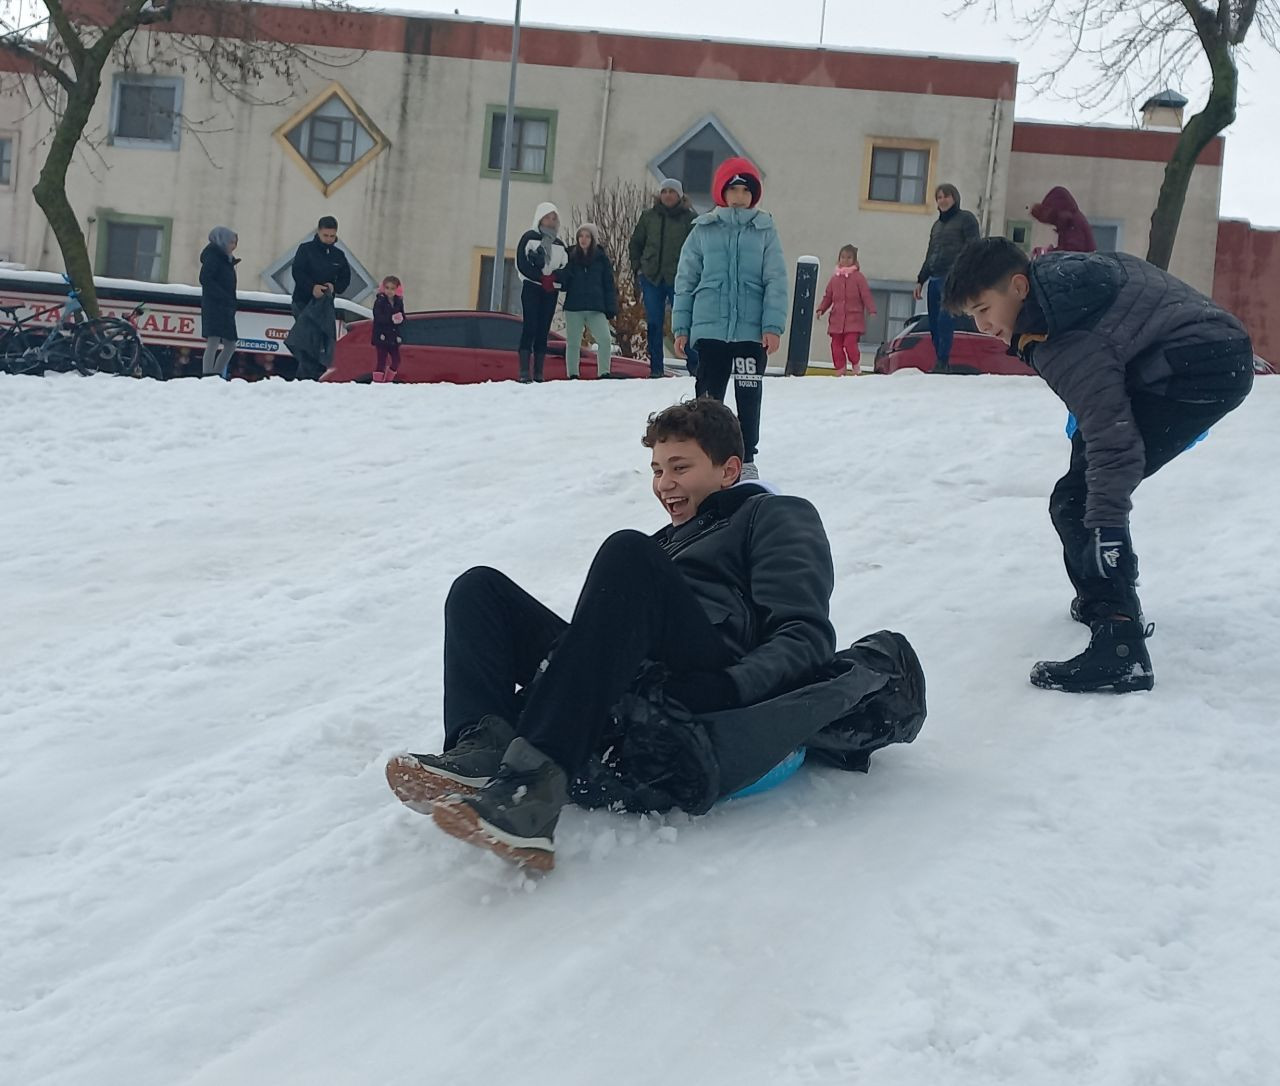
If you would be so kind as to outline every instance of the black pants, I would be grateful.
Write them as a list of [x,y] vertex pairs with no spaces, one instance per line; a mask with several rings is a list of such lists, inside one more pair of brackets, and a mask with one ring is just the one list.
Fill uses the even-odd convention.
[[544,290],[540,284],[525,281],[521,293],[523,324],[519,348],[523,352],[532,352],[535,358],[544,358],[547,350],[548,337],[558,298],[558,292]]
[[731,342],[703,339],[696,344],[698,360],[695,388],[696,396],[707,395],[723,403],[730,376],[734,378],[736,407],[745,445],[745,462],[752,463],[758,450],[762,392],[767,355],[761,342]]
[[609,537],[597,552],[569,624],[494,569],[472,568],[454,582],[445,605],[444,691],[445,749],[452,747],[463,728],[490,713],[512,722],[518,733],[574,776],[596,749],[610,722],[610,712],[647,660],[666,664],[673,673],[719,670],[733,663],[733,656],[678,569],[654,541],[637,531],[621,531]]
[[[1121,582],[1088,574],[1080,566],[1091,532],[1084,525],[1087,492],[1086,475],[1088,464],[1084,442],[1078,430],[1073,437],[1069,469],[1052,490],[1049,508],[1052,521],[1062,541],[1067,573],[1088,617],[1099,618],[1118,613],[1136,620],[1141,612],[1134,584],[1137,578],[1136,560]],[[1136,395],[1132,401],[1133,413],[1145,447],[1146,460],[1143,478],[1149,477],[1185,450],[1198,437],[1242,402],[1243,394],[1206,402],[1183,402],[1162,397]]]

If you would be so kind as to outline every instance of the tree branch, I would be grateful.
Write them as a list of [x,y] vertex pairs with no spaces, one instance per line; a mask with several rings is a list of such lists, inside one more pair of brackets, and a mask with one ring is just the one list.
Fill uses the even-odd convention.
[[72,91],[75,87],[75,80],[57,64],[49,59],[41,52],[13,38],[0,39],[0,51],[32,64],[40,73],[56,80],[65,90]]
[[50,19],[66,49],[77,77],[81,74],[86,57],[86,48],[82,38],[63,7],[61,0],[41,0],[49,13]]

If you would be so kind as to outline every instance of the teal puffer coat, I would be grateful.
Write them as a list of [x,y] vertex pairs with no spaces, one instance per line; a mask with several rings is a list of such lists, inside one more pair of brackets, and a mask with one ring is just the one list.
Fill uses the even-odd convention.
[[698,217],[681,253],[675,284],[675,298],[672,313],[672,334],[687,337],[692,344],[704,338],[729,342],[761,340],[764,331],[781,335],[785,325],[787,298],[787,268],[772,216],[762,210],[720,207]]

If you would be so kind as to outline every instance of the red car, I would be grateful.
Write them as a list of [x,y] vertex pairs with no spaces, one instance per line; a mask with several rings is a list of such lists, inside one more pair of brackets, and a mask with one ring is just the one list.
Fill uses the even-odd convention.
[[[522,327],[521,319],[510,314],[479,311],[440,311],[408,314],[401,327],[402,341],[398,381],[411,383],[444,382],[461,384],[518,379],[517,351]],[[321,380],[341,382],[369,382],[376,363],[376,353],[371,341],[371,321],[350,324],[348,332],[337,341],[332,367]],[[565,352],[566,340],[554,332],[549,339],[544,374],[547,380],[566,380]],[[610,372],[617,377],[647,377],[649,372],[648,362],[614,356]],[[597,377],[596,351],[582,349],[580,371],[584,380]]]
[[[954,317],[955,333],[950,361],[950,372],[963,374],[1034,375],[1034,370],[1015,356],[1008,354],[1008,347],[1001,339],[979,333],[970,317]],[[930,335],[928,314],[918,314],[910,319],[898,335],[880,346],[875,356],[874,372],[886,375],[905,368],[912,368],[932,373],[937,363]]]

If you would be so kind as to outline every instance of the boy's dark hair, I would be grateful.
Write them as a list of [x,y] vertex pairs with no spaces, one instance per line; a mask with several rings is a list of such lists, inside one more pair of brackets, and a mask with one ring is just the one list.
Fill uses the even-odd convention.
[[650,415],[642,446],[652,449],[658,442],[686,439],[694,440],[717,466],[725,463],[731,456],[744,457],[744,444],[740,425],[735,415],[722,403],[705,396],[697,399],[686,401]]
[[324,216],[319,219],[316,229],[331,229],[336,230],[338,227],[338,223],[335,217],[331,216]]
[[934,195],[935,199],[939,193],[949,196],[955,203],[958,206],[961,200],[961,195],[958,189],[954,184],[948,183],[941,183],[936,186]]
[[1030,261],[1025,252],[1016,244],[1005,237],[992,236],[974,240],[964,247],[947,275],[943,289],[943,305],[954,314],[960,314],[985,290],[1003,287],[1014,274],[1028,274]]

